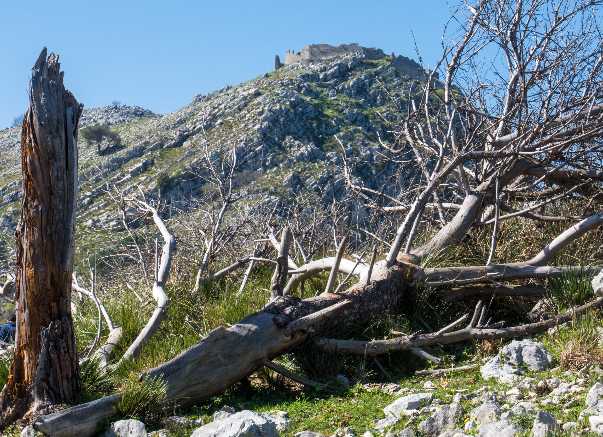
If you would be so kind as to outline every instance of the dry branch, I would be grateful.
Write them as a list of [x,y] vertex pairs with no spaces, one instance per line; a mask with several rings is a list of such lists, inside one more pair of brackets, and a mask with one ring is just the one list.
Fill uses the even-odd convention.
[[359,355],[376,356],[395,351],[401,351],[423,346],[438,345],[443,345],[471,340],[488,340],[523,337],[548,330],[590,310],[603,306],[603,297],[600,297],[586,304],[572,309],[563,314],[545,321],[504,328],[482,328],[469,326],[460,330],[440,334],[436,333],[410,335],[393,339],[368,341],[350,340],[343,340],[327,338],[317,338],[314,343],[325,352],[336,353],[347,353]]
[[166,313],[169,300],[164,289],[169,277],[173,253],[176,246],[176,241],[167,228],[164,222],[155,208],[144,202],[137,202],[145,209],[152,214],[153,220],[160,232],[164,241],[160,260],[156,278],[152,291],[153,296],[157,303],[156,307],[145,326],[120,359],[119,363],[138,357],[142,349],[159,327]]

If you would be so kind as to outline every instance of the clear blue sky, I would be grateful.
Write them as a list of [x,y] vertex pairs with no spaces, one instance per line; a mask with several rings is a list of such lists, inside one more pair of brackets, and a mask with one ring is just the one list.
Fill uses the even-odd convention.
[[110,104],[114,100],[142,106],[161,113],[174,111],[190,102],[193,96],[250,79],[271,70],[275,53],[283,54],[289,48],[298,50],[308,43],[326,43],[335,44],[353,42],[415,57],[411,33],[414,33],[426,66],[433,65],[440,47],[442,30],[452,8],[447,0],[305,0],[301,1],[253,0],[221,1],[147,0],[66,0],[52,1],[32,0],[28,1],[4,1],[1,7],[0,50],[2,61],[0,72],[0,128],[8,126],[16,116],[24,112],[27,105],[27,87],[31,67],[43,46],[60,54],[68,88],[88,107]]

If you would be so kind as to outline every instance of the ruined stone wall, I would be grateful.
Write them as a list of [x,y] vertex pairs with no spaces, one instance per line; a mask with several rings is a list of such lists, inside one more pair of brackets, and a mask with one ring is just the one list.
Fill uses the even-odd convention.
[[343,44],[338,46],[334,46],[327,44],[314,44],[306,46],[299,52],[288,51],[285,57],[285,65],[289,65],[299,63],[309,63],[346,55],[350,54],[359,53],[363,54],[367,59],[379,59],[385,56],[384,52],[379,49],[361,47],[355,43],[350,44]]
[[[300,52],[287,51],[285,56],[284,65],[300,64],[298,63],[306,64],[310,63],[347,55],[360,53],[364,58],[372,60],[383,59],[387,55],[380,49],[363,47],[355,43],[334,46],[327,44],[314,44],[305,46]],[[415,79],[421,79],[425,78],[426,74],[422,67],[412,59],[402,56],[396,56],[392,53],[392,65],[404,76]]]

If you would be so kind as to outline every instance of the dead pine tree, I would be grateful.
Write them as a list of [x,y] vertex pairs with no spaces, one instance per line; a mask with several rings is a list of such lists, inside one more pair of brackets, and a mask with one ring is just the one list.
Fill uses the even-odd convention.
[[30,86],[30,105],[23,122],[21,144],[23,183],[23,202],[20,222],[16,234],[17,257],[16,276],[16,301],[17,329],[15,353],[7,382],[0,396],[0,430],[17,420],[45,411],[49,406],[76,401],[80,391],[79,368],[70,304],[74,246],[74,225],[77,188],[77,130],[82,107],[71,93],[65,89],[58,56],[43,49],[33,68]]

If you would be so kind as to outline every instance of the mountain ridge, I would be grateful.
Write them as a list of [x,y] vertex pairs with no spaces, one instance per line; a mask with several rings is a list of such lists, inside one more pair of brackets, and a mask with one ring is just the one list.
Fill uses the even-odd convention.
[[[235,147],[241,158],[236,180],[247,202],[259,204],[280,199],[286,201],[305,196],[311,204],[328,203],[344,195],[345,185],[341,175],[342,151],[338,141],[344,145],[353,179],[376,189],[395,187],[405,183],[382,155],[381,141],[395,141],[393,129],[400,120],[407,101],[407,94],[425,75],[425,71],[413,61],[407,64],[416,70],[407,74],[396,65],[400,57],[385,55],[381,50],[376,57],[372,48],[371,57],[359,51],[301,63],[293,63],[238,85],[225,87],[209,94],[196,96],[190,104],[175,112],[161,116],[137,107],[122,106],[129,115],[121,115],[115,106],[90,109],[83,118],[83,127],[100,123],[108,124],[120,135],[123,145],[121,149],[106,156],[98,156],[95,147],[80,138],[80,192],[78,222],[91,230],[120,228],[121,221],[112,207],[105,188],[109,185],[125,193],[140,188],[151,197],[161,196],[169,202],[188,202],[204,189],[198,174],[207,149],[215,157]],[[0,130],[0,230],[6,235],[12,235],[18,218],[20,184],[18,129]],[[103,118],[103,112],[112,116]]]

